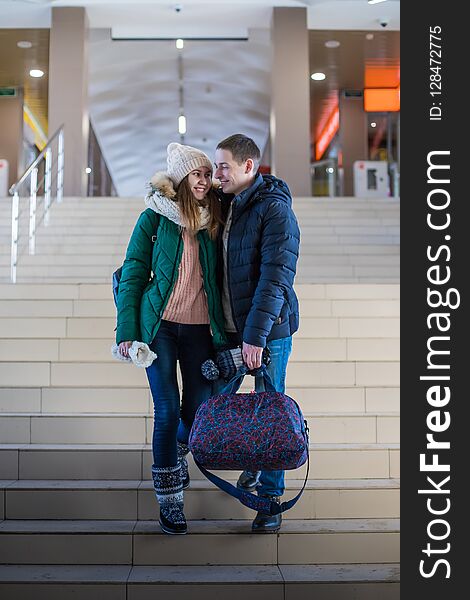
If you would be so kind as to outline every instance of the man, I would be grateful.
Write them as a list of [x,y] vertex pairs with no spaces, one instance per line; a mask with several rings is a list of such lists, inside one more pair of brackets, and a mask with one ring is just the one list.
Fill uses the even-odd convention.
[[[219,237],[219,254],[221,269],[219,275],[227,338],[232,345],[241,345],[244,362],[250,370],[260,368],[264,348],[268,346],[271,361],[267,369],[276,391],[284,392],[287,362],[292,349],[292,335],[298,328],[299,317],[298,302],[293,287],[299,250],[300,232],[292,207],[291,194],[285,182],[273,176],[258,174],[260,150],[252,139],[242,134],[235,134],[218,143],[215,155],[215,176],[221,183],[222,214],[225,226]],[[279,502],[285,488],[283,471],[270,471],[254,472],[244,471],[237,482],[238,487],[250,491],[257,488],[258,494]],[[259,512],[251,525],[254,532],[279,531],[283,515],[270,515]],[[263,391],[263,377],[255,377],[255,391]],[[236,392],[239,386],[235,385],[231,392]]]

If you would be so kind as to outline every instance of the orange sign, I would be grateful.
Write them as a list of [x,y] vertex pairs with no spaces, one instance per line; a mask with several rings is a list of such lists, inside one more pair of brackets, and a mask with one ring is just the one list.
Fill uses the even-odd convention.
[[367,112],[396,112],[400,110],[400,87],[395,88],[368,88],[364,89],[364,110]]

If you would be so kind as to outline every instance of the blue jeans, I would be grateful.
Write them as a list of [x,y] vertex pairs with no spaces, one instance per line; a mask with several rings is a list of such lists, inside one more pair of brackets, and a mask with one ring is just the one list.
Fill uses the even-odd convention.
[[[211,383],[201,374],[201,364],[213,355],[213,345],[209,325],[181,324],[162,320],[157,334],[150,347],[158,356],[146,370],[154,405],[153,451],[154,463],[157,467],[175,466],[177,462],[177,441],[187,444],[196,411],[200,404],[211,395]],[[177,362],[179,360],[183,385],[180,409],[180,395],[177,378]]]
[[[267,371],[277,392],[285,393],[285,384],[287,364],[292,348],[292,336],[284,338],[270,341],[266,344],[270,351],[270,355],[271,361],[267,368]],[[257,491],[259,495],[282,496],[285,490],[284,473],[283,469],[275,471],[261,471]],[[261,375],[255,378],[255,391],[264,391],[264,379]],[[213,393],[217,393],[225,386],[225,382],[218,380],[215,384],[215,389]],[[233,384],[231,388],[227,393],[236,393],[242,383],[238,382]]]

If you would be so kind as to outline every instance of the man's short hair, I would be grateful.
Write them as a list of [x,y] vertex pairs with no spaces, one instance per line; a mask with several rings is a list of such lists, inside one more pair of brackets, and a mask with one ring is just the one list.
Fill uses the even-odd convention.
[[233,158],[239,165],[249,159],[253,159],[256,169],[259,165],[261,154],[260,149],[252,139],[242,134],[234,134],[224,139],[217,145],[217,149],[222,149],[231,151]]

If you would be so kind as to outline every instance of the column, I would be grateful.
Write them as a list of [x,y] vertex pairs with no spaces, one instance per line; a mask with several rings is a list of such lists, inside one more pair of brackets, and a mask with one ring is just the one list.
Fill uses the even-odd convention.
[[23,92],[22,88],[17,88],[15,96],[0,96],[0,159],[6,159],[9,164],[8,188],[16,182],[23,173],[23,113]]
[[273,51],[271,97],[271,123],[270,127],[272,172],[287,182],[294,196],[311,196],[310,159],[311,155],[310,136],[310,106],[309,39],[306,8],[294,8],[274,7],[272,23],[272,47]]
[[89,127],[88,104],[88,22],[85,7],[53,7],[50,38],[49,77],[49,136],[51,136],[61,124],[65,124],[64,196],[86,196],[87,184],[86,168],[88,157],[88,131]]
[[364,102],[363,97],[345,97],[343,92],[340,92],[339,108],[340,122],[339,132],[344,174],[343,196],[354,196],[353,175],[353,163],[358,160],[367,160],[367,133],[365,116],[363,104]]

